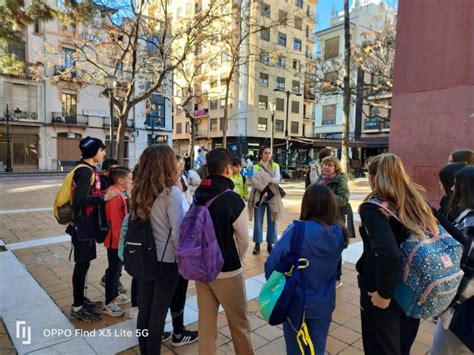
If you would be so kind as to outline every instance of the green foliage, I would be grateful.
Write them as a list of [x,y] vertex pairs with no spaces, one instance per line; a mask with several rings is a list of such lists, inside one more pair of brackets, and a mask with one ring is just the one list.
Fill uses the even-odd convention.
[[3,74],[10,75],[20,75],[24,73],[26,67],[24,62],[18,60],[14,54],[6,54],[4,55],[0,55],[0,70]]

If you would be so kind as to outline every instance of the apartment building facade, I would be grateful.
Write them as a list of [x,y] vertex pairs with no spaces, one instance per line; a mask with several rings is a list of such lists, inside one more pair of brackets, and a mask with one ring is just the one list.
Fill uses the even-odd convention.
[[[351,144],[356,155],[369,156],[378,154],[388,149],[388,138],[390,126],[390,114],[391,94],[373,95],[364,93],[363,98],[358,100],[356,86],[361,84],[367,86],[376,85],[379,78],[352,70],[351,75],[352,96],[351,100],[349,121],[350,125],[349,133]],[[328,87],[320,92],[315,109],[315,132],[316,145],[323,146],[329,145],[339,147],[342,136],[343,96],[341,91]],[[355,0],[350,9],[350,26],[352,46],[360,46],[365,38],[363,34],[381,28],[386,20],[386,16],[396,16],[396,12],[388,7],[382,0]],[[319,72],[322,66],[327,65],[324,73],[318,72],[319,77],[333,76],[342,83],[342,74],[336,69],[332,73],[329,68],[328,62],[344,63],[344,13],[334,13],[331,19],[331,24],[328,28],[321,30],[316,33],[318,44],[318,56],[323,64],[318,67]],[[343,67],[338,65],[339,70]]]
[[[73,162],[80,159],[79,142],[83,137],[93,136],[103,140],[110,148],[110,102],[104,86],[88,83],[81,80],[81,71],[74,66],[74,40],[84,34],[82,25],[65,25],[55,20],[45,22],[38,21],[25,29],[22,40],[10,45],[9,51],[27,64],[27,70],[21,75],[11,76],[0,73],[0,159],[0,168],[5,168],[7,157],[7,142],[10,142],[13,170],[57,170],[61,161]],[[141,153],[151,142],[172,143],[172,107],[170,102],[157,93],[148,103],[144,102],[135,106],[128,119],[125,137],[125,163],[133,168]],[[90,26],[99,26],[105,20],[104,11],[115,11],[112,9],[98,8]],[[9,108],[10,124],[10,139],[7,139],[5,113],[7,104]],[[119,87],[114,91],[118,95]],[[119,126],[115,119],[114,125]]]
[[[298,140],[304,137],[313,135],[313,125],[314,93],[309,80],[314,69],[308,64],[312,59],[315,41],[314,37],[316,0],[263,0],[265,1],[241,2],[245,7],[247,3],[248,24],[251,34],[242,46],[240,55],[249,60],[242,60],[235,74],[230,81],[230,92],[228,106],[228,118],[227,147],[237,155],[243,154],[256,156],[259,148],[264,144],[270,145],[273,136],[274,149],[276,156],[282,158],[286,144],[286,129],[292,152],[296,153]],[[219,51],[219,32],[208,40],[197,45],[189,61],[190,66],[203,56],[209,58],[216,56],[218,65],[202,65],[201,71],[193,82],[195,89],[201,94],[189,103],[188,109],[197,118],[195,146],[190,148],[191,125],[183,109],[176,104],[174,114],[174,147],[180,154],[200,147],[213,148],[222,146],[223,142],[225,96],[225,86],[229,80],[230,61],[227,53]],[[199,2],[177,0],[172,2],[174,16],[178,18],[184,14],[191,15],[203,10]],[[230,33],[238,31],[241,27],[229,20],[223,28]],[[174,97],[177,103],[183,95],[179,85],[175,85]],[[257,20],[262,29],[254,30]],[[175,82],[179,80],[179,76],[175,76]]]

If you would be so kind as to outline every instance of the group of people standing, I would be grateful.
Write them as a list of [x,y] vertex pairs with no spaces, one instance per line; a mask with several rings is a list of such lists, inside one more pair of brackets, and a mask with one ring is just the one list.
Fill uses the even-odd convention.
[[[179,275],[176,252],[180,239],[180,226],[191,204],[204,205],[212,200],[208,208],[224,263],[216,279],[210,282],[196,281],[198,307],[199,353],[204,355],[216,354],[218,306],[223,307],[229,326],[236,355],[253,354],[243,274],[243,260],[249,247],[248,228],[249,217],[254,219],[253,255],[260,254],[263,241],[263,219],[267,216],[266,246],[269,256],[265,264],[265,275],[269,275],[289,251],[295,225],[290,224],[277,243],[277,221],[281,219],[285,192],[280,185],[281,175],[279,165],[272,160],[272,150],[267,147],[261,147],[251,181],[241,173],[242,162],[225,149],[214,149],[205,155],[206,176],[190,178],[186,158],[178,157],[167,145],[152,145],[143,152],[133,173],[120,166],[110,169],[111,188],[102,189],[95,165],[104,159],[105,147],[100,140],[88,137],[81,140],[82,166],[74,172],[74,206],[77,219],[67,228],[73,241],[75,266],[73,277],[74,301],[70,314],[77,319],[96,320],[103,314],[114,316],[123,315],[117,299],[120,295],[119,279],[122,266],[119,253],[120,231],[128,218],[150,219],[160,271],[158,278],[152,281],[132,280],[132,305],[137,307],[137,329],[148,329],[148,336],[139,336],[141,354],[159,354],[162,342],[172,339],[172,345],[179,346],[198,341],[198,332],[184,328],[184,311],[188,282]],[[360,230],[365,249],[357,265],[361,310],[362,334],[365,354],[408,354],[418,331],[419,320],[407,317],[392,296],[401,270],[400,246],[410,234],[421,235],[428,231],[437,232],[437,223],[451,222],[461,234],[474,223],[474,170],[472,158],[461,163],[455,162],[442,169],[440,178],[445,194],[440,212],[434,211],[425,199],[422,187],[412,182],[406,173],[400,158],[392,154],[383,154],[372,159],[368,166],[369,182],[372,191],[365,200],[376,198],[386,201],[400,218],[392,217],[373,204],[363,203],[359,210],[362,223]],[[300,218],[305,225],[302,255],[311,265],[302,271],[306,286],[306,322],[316,355],[324,354],[332,315],[335,308],[336,288],[341,285],[342,251],[355,235],[347,176],[342,172],[341,165],[330,148],[320,152],[320,161],[311,168],[302,200]],[[105,304],[91,301],[84,296],[84,287],[90,263],[96,256],[96,242],[94,235],[100,228],[98,214],[103,206],[110,226],[105,243],[109,265],[105,275],[106,297]],[[461,334],[467,314],[472,324],[472,298],[458,306],[449,330],[441,329],[438,322],[432,354],[463,354],[466,349],[471,350],[473,334],[466,345],[465,334]],[[287,354],[301,354],[295,330],[288,321],[283,326]],[[163,331],[169,309],[173,320],[173,333]]]

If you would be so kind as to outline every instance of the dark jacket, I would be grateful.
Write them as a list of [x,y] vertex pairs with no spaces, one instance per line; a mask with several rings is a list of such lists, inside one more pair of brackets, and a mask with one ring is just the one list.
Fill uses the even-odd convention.
[[[74,173],[73,180],[74,198],[73,202],[74,212],[74,222],[73,226],[74,232],[69,226],[66,232],[79,240],[95,240],[99,232],[99,212],[103,214],[103,219],[105,222],[104,198],[101,191],[100,180],[95,167],[83,161],[79,162],[89,167],[79,167]],[[91,186],[91,176],[95,175],[94,182]]]
[[[335,290],[337,274],[337,266],[341,258],[341,254],[344,247],[344,239],[341,227],[338,225],[334,225],[325,227],[314,221],[305,221],[305,236],[302,247],[301,256],[309,261],[309,267],[301,271],[305,282],[305,294],[306,306],[305,317],[331,320],[331,315],[335,307],[335,301],[336,295]],[[282,237],[276,244],[265,264],[265,276],[268,279],[273,271],[281,260],[288,254],[291,248],[291,240],[293,236],[294,224],[291,224],[284,233]]]
[[408,238],[409,234],[407,230],[393,217],[387,217],[380,209],[380,207],[373,204],[365,203],[360,206],[360,213],[362,224],[360,228],[360,232],[363,242],[363,254],[356,264],[356,268],[359,274],[359,286],[362,293],[372,292],[377,291],[384,299],[392,298],[397,282],[400,277],[401,268],[402,264],[400,252],[400,245]]
[[[348,204],[350,197],[350,193],[347,180],[347,176],[342,173],[337,175],[332,179],[324,183],[330,187],[334,194],[339,207],[344,207]],[[324,177],[322,175],[318,178],[317,183],[321,183],[321,182]]]
[[195,201],[199,205],[203,205],[212,198],[222,193],[227,189],[231,190],[221,195],[209,206],[209,210],[215,230],[216,236],[224,261],[222,272],[230,272],[238,270],[242,267],[241,261],[248,247],[248,219],[247,210],[244,202],[238,194],[232,191],[234,187],[232,180],[222,176],[211,175],[201,181],[201,185],[197,189],[194,196]]

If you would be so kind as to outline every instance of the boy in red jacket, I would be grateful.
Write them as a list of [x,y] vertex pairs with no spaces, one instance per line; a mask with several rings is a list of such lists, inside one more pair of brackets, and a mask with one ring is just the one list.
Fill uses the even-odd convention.
[[105,305],[102,309],[102,313],[114,317],[121,317],[124,313],[119,304],[127,303],[125,299],[119,298],[118,283],[122,267],[122,263],[118,256],[118,251],[119,239],[123,221],[128,212],[124,192],[131,187],[132,179],[132,173],[128,168],[122,167],[112,168],[109,175],[114,184],[108,190],[116,190],[121,194],[106,203],[106,217],[110,227],[109,231],[104,241],[104,245],[107,249],[108,267],[105,278],[106,300]]

